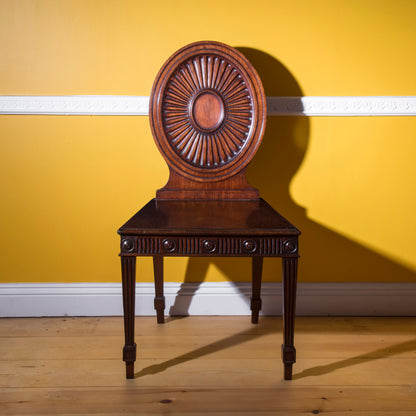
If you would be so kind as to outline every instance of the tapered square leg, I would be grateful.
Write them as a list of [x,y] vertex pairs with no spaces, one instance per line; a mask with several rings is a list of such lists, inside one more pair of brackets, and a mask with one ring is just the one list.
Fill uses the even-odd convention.
[[293,365],[296,361],[296,350],[294,346],[294,324],[295,318],[296,298],[297,276],[297,267],[298,259],[295,257],[282,258],[282,274],[283,296],[283,333],[284,342],[282,346],[282,358],[284,365],[284,380],[292,380],[292,371]]
[[135,296],[136,270],[136,257],[121,256],[122,274],[122,284],[123,298],[124,320],[125,342],[123,350],[123,359],[126,363],[126,378],[134,378],[134,363],[136,359],[136,345],[134,341],[135,311]]
[[155,292],[154,307],[156,311],[157,315],[157,322],[160,324],[164,323],[164,318],[165,302],[163,282],[163,256],[154,256],[153,259],[154,272]]
[[257,325],[259,317],[259,313],[261,309],[262,303],[260,295],[261,291],[262,272],[263,262],[263,257],[252,257],[252,285],[251,308],[252,313],[251,318],[251,322]]

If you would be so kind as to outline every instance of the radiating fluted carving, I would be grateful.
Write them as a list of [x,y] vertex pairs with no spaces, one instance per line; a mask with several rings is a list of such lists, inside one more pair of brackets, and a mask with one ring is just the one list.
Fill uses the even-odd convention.
[[253,104],[243,76],[235,66],[218,56],[208,54],[195,56],[183,63],[172,75],[168,83],[163,100],[163,120],[166,134],[174,151],[186,162],[202,168],[216,168],[230,162],[240,153],[246,142],[252,123]]
[[[257,151],[262,139],[266,122],[266,100],[260,78],[246,57],[237,50],[227,45],[217,42],[196,42],[182,48],[173,54],[160,69],[152,88],[149,104],[149,116],[150,125],[155,142],[170,168],[170,177],[165,187],[157,192],[157,199],[185,198],[254,199],[258,198],[258,191],[248,185],[245,180],[245,169]],[[211,183],[204,190],[203,195],[196,192],[202,182]]]

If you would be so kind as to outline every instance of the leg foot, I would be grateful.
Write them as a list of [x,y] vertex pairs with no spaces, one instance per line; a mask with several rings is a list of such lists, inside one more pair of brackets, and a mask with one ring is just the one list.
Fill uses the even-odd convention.
[[285,364],[284,367],[284,380],[292,380],[292,374],[293,364]]
[[157,316],[157,324],[164,324],[164,319],[165,301],[163,283],[163,256],[154,256],[153,259],[154,272],[155,290],[154,308],[155,308]]
[[126,365],[126,378],[130,379],[134,378],[134,363],[136,359],[136,353],[137,347],[135,343],[133,344],[125,345],[123,349],[123,361],[125,361]]
[[126,378],[129,379],[133,379],[134,377],[134,362],[126,362]]
[[291,380],[292,378],[292,371],[293,365],[296,361],[296,349],[292,346],[290,347],[282,345],[282,360],[284,364],[284,379],[287,380]]
[[261,309],[261,305],[262,303],[261,299],[255,299],[251,298],[251,312],[252,310],[251,320],[252,324],[257,324],[258,322],[259,317],[259,313]]
[[157,317],[157,323],[159,324],[163,324],[164,322],[165,299],[165,297],[163,296],[161,297],[155,297],[154,302],[154,307],[156,311]]

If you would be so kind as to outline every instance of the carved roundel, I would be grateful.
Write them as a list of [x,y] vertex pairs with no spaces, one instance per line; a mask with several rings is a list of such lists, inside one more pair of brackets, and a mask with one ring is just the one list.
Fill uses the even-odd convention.
[[254,69],[245,57],[235,49],[217,42],[197,42],[181,49],[170,58],[161,69],[154,83],[150,99],[150,121],[152,132],[159,149],[170,167],[182,175],[197,181],[210,181],[221,180],[236,174],[248,164],[259,147],[265,126],[266,112],[265,96],[260,79]]

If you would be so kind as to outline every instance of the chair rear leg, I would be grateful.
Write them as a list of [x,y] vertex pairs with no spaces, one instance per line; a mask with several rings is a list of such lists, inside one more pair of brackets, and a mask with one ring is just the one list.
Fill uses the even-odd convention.
[[165,302],[163,282],[163,256],[159,255],[157,256],[153,256],[154,277],[155,287],[155,292],[154,307],[156,311],[157,315],[157,322],[160,324],[164,323],[164,318]]
[[262,272],[263,262],[263,257],[252,257],[252,285],[251,308],[252,313],[251,317],[252,324],[257,324],[259,317],[259,313],[261,309],[262,303],[260,295],[261,291]]

